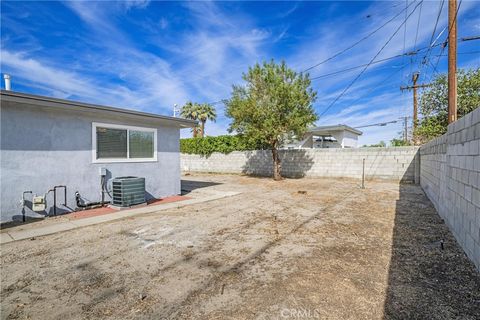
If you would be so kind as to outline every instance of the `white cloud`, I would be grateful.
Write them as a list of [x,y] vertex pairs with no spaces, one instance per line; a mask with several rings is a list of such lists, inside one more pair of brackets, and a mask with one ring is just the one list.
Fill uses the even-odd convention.
[[282,18],[282,19],[286,18],[292,14],[297,10],[301,3],[301,1],[295,1],[291,7],[286,11],[278,15],[278,18]]
[[9,72],[14,75],[12,80],[15,81],[15,78],[24,79],[28,82],[39,85],[43,87],[47,87],[57,92],[57,95],[61,95],[67,97],[75,93],[79,95],[88,95],[93,93],[90,90],[94,87],[87,79],[83,79],[74,74],[74,73],[50,67],[34,59],[26,57],[20,53],[13,53],[6,50],[1,51],[2,62],[5,68],[9,69]]
[[359,129],[363,132],[363,135],[359,137],[359,141],[358,142],[359,146],[376,144],[383,140],[388,146],[391,140],[395,138],[400,138],[403,129],[403,125],[401,121],[397,123],[393,124],[389,124],[384,127],[377,127],[363,128]]
[[[194,31],[175,39],[175,45],[168,44],[167,48],[175,53],[178,63],[174,62],[175,72],[167,61],[155,55],[138,50],[120,30],[114,26],[114,20],[106,14],[105,5],[93,7],[82,3],[68,4],[70,8],[82,18],[94,31],[93,37],[102,42],[104,54],[111,59],[95,61],[100,71],[113,73],[131,83],[137,81],[142,87],[154,84],[155,99],[162,92],[170,94],[170,98],[162,96],[169,104],[176,103],[180,105],[189,100],[196,100],[200,99],[206,101],[217,100],[228,95],[232,84],[240,79],[241,72],[256,61],[259,55],[259,48],[270,35],[268,31],[258,28],[254,24],[250,24],[242,17],[235,17],[227,16],[215,3],[205,2],[185,3],[192,17],[189,21],[195,26]],[[166,24],[166,20],[161,20],[159,25]],[[128,73],[128,79],[124,77]],[[134,91],[135,85],[131,85]]]
[[175,47],[168,46],[182,59],[182,64],[178,66],[178,73],[184,76],[194,95],[199,99],[206,101],[218,100],[229,96],[232,84],[238,82],[241,77],[241,73],[258,60],[263,54],[262,45],[271,37],[271,32],[260,28],[245,15],[230,15],[224,12],[215,2],[190,2],[184,4],[191,16],[188,23],[192,25],[193,31],[185,36],[178,39]]
[[[92,38],[101,43],[102,56],[95,55],[91,57],[85,57],[84,65],[90,65],[90,61],[96,65],[98,73],[106,75],[111,78],[121,79],[133,94],[134,106],[138,108],[154,110],[170,110],[174,103],[180,104],[189,99],[182,78],[172,71],[168,62],[156,55],[137,49],[123,32],[115,26],[113,19],[107,13],[110,6],[103,6],[93,7],[85,3],[76,2],[74,5],[68,4],[70,8],[91,27],[93,31]],[[130,5],[148,5],[148,3],[141,2]]]
[[[1,53],[3,68],[13,75],[12,78],[13,88],[15,91],[15,83],[22,83],[35,88],[39,89],[49,95],[61,98],[81,99],[83,101],[130,108],[143,109],[148,106],[154,107],[159,112],[163,112],[170,111],[167,104],[157,104],[159,100],[155,101],[155,97],[170,94],[167,92],[173,88],[166,86],[159,88],[154,85],[145,89],[137,90],[132,90],[126,86],[122,85],[108,85],[95,79],[76,72],[68,71],[29,57],[25,54],[2,50]],[[154,91],[159,91],[154,94]]]
[[[338,14],[345,2],[325,6],[332,12],[328,24],[320,20],[317,25],[307,25],[301,40],[295,39],[295,47],[290,54],[273,50],[290,38],[290,19],[302,3],[287,4],[283,15],[289,18],[277,24],[268,26],[262,21],[235,5],[212,2],[190,2],[181,4],[186,10],[182,23],[190,27],[188,32],[174,33],[176,20],[162,12],[161,18],[133,21],[143,32],[149,34],[148,44],[161,49],[157,55],[134,40],[131,34],[122,30],[121,19],[128,17],[130,11],[147,7],[149,1],[107,2],[89,2],[73,1],[64,3],[86,24],[89,32],[77,35],[87,45],[84,52],[79,52],[72,64],[71,52],[63,57],[39,55],[38,45],[31,35],[32,27],[25,25],[19,33],[31,43],[20,50],[4,49],[2,36],[2,68],[13,72],[14,79],[58,97],[78,97],[83,100],[170,114],[173,103],[181,105],[188,100],[203,102],[215,101],[230,96],[231,84],[238,84],[248,67],[263,60],[286,58],[289,65],[301,70],[332,55],[375,29],[403,8],[404,2],[394,7],[392,1],[375,2],[368,8],[347,19],[345,14]],[[401,65],[409,60],[400,59],[390,63],[380,63],[371,67],[317,124],[345,123],[354,126],[383,121],[405,115],[411,108],[411,95],[399,91],[400,83],[408,81],[410,69],[406,67],[386,82],[383,69]],[[357,47],[311,71],[312,75],[323,74],[368,62],[404,19],[404,14]],[[322,112],[358,73],[359,70],[315,81],[314,86],[318,91],[317,111]],[[439,2],[424,2],[416,48],[429,42],[439,6]],[[226,133],[228,121],[223,114],[223,105],[217,105],[218,123],[207,123],[207,134],[212,135]],[[407,23],[406,51],[413,51],[419,14],[417,10]],[[378,59],[403,52],[403,28]],[[362,139],[389,140],[380,136],[383,131],[386,137],[397,131],[388,126],[366,130]],[[463,1],[460,16],[469,12],[476,3],[472,1]],[[446,6],[436,32],[446,25]],[[478,17],[472,16],[472,31],[478,24]],[[473,58],[463,63],[476,64]]]
[[167,28],[168,27],[168,23],[167,19],[163,18],[161,18],[158,24],[159,24],[160,28],[163,30]]
[[[408,66],[401,71],[388,81],[382,81],[386,74],[378,72],[388,62],[372,65],[366,72],[319,121],[318,125],[343,123],[354,126],[391,120],[411,113],[411,94],[400,94],[399,89],[401,83],[406,84],[411,77],[409,73],[417,70]],[[288,59],[289,63],[301,70],[331,56],[366,35],[392,17],[402,9],[402,5],[393,7],[391,2],[377,2],[356,16],[345,21],[340,15],[338,21],[331,21],[330,25],[319,24],[319,28],[313,32],[313,39],[304,43],[295,54]],[[310,71],[311,75],[323,74],[368,62],[378,51],[400,25],[405,16],[401,14],[397,19],[380,30],[374,35],[354,48],[334,59]],[[417,34],[417,24],[419,20],[420,7],[411,16],[406,25],[405,53],[429,44],[439,7],[439,2],[423,2],[420,20],[420,27]],[[336,98],[362,69],[323,79],[314,82],[314,87],[320,92],[316,104],[321,113]],[[376,127],[367,129],[361,139],[367,143],[375,143],[381,140],[389,141],[392,137],[396,137],[398,129],[393,129],[391,125],[385,127]],[[404,33],[404,25],[376,60],[403,53],[404,48],[403,39]],[[459,18],[470,10],[476,3],[464,1],[459,14]],[[446,6],[438,24],[436,34],[446,25]],[[364,18],[372,12],[381,12],[382,20]],[[393,62],[399,65],[409,62],[408,58],[401,58]],[[358,22],[364,19],[365,23],[363,28],[358,28]],[[376,87],[372,98],[365,94]],[[421,61],[422,54],[418,54],[416,61]],[[360,104],[356,103],[352,106],[352,101],[361,100]],[[414,2],[408,11],[410,12],[416,4]],[[391,94],[378,94],[383,91]],[[425,74],[428,70],[422,70]],[[380,88],[387,86],[391,88]]]
[[125,6],[125,8],[128,10],[135,8],[139,8],[143,9],[147,7],[150,3],[150,0],[125,0],[120,2]]

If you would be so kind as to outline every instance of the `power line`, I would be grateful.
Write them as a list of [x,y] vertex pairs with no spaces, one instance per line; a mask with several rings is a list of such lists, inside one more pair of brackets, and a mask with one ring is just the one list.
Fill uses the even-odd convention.
[[432,74],[429,81],[431,81],[434,75],[438,74],[438,70],[437,68],[440,60],[442,56],[446,56],[443,53],[448,43],[447,39],[445,42],[444,42],[439,55],[438,56],[437,61],[435,65],[431,64],[433,68],[432,70]]
[[476,40],[480,40],[480,35],[478,36],[464,37],[459,40],[463,41],[469,41]]
[[[438,63],[440,58],[441,60],[441,57],[445,57],[449,55],[445,54],[443,54],[443,50],[442,53],[438,55],[433,55],[437,57],[438,57],[436,65],[433,65],[431,62],[430,64],[433,68],[433,74],[431,78],[432,80],[433,76],[433,75],[437,75],[439,74],[438,67]],[[476,54],[480,54],[480,51],[473,51],[469,52],[465,52],[457,53],[457,55],[463,55]]]
[[210,102],[206,104],[212,105],[215,105],[223,103],[224,99],[221,99],[221,100]]
[[[378,89],[383,87],[385,86],[379,86],[381,87],[375,86],[373,88],[362,95],[351,103],[351,105],[355,104],[365,96],[368,95]],[[400,71],[402,70],[400,69],[398,69],[388,75],[387,77],[383,78],[381,82],[378,83],[385,83],[396,74]],[[388,84],[389,86],[392,84]]]
[[436,29],[437,28],[440,17],[443,10],[443,8],[445,0],[442,0],[441,4],[440,5],[439,12],[438,12],[434,27],[431,38],[430,43],[430,47],[433,43],[433,39],[435,35]]
[[446,39],[443,46],[442,47],[440,54],[437,60],[436,64],[433,69],[432,74],[430,78],[430,82],[434,76],[438,74],[438,70],[437,68],[442,55],[447,45],[451,30],[453,26],[456,22],[457,17],[463,0],[460,0],[458,7],[455,13],[455,18],[454,16],[453,22],[451,26],[448,26],[448,22],[447,21],[448,33]]
[[334,100],[320,115],[320,117],[323,115],[338,101],[350,88],[361,76],[371,64],[391,41],[401,28],[407,21],[409,18],[423,1],[424,0],[422,0],[418,3],[414,9],[406,18],[395,31],[381,48],[364,68],[353,80]]
[[[461,55],[477,54],[480,54],[480,51],[471,51],[469,52],[459,52],[456,54]],[[433,55],[437,57],[440,56],[448,56],[445,54],[441,54],[443,55]]]
[[[404,56],[404,55],[411,56],[417,55],[421,51],[431,48],[428,46],[409,52],[389,57],[372,62],[371,64],[375,64],[393,59]],[[356,66],[336,71],[326,74],[319,75],[310,79],[311,81],[316,80],[320,78],[331,76],[363,67],[369,64],[364,64]],[[395,74],[402,70],[397,68],[393,73],[390,74],[385,78],[379,83],[383,83],[390,79]],[[460,52],[457,54],[461,55],[476,54],[480,53],[480,51],[471,51],[469,52]],[[207,104],[214,105],[223,104],[225,99],[210,102]],[[371,90],[364,94],[366,95],[381,87],[375,87]],[[433,45],[432,48],[442,45],[446,42],[444,42]],[[406,63],[398,68],[403,68],[410,63]],[[362,95],[359,99],[353,102],[354,103],[359,100],[364,96]],[[465,41],[469,41],[462,38],[461,40]],[[435,55],[433,56],[437,57],[440,55]],[[440,56],[446,56],[445,54]]]
[[[421,16],[422,14],[423,2],[420,6],[418,18],[417,23],[416,34],[415,36],[414,46],[413,48],[415,52],[416,48],[418,36],[420,26]],[[410,69],[409,74],[412,74],[413,70],[413,63],[414,65],[413,57],[410,64]],[[415,63],[416,63],[418,59],[415,59]],[[417,55],[416,57],[418,57]]]
[[[442,49],[440,53],[436,55],[433,55],[434,57],[438,57],[435,65],[432,64],[434,63],[429,62],[433,69],[433,72],[431,78],[430,76],[430,81],[431,81],[434,75],[438,75],[439,71],[438,70],[438,65],[441,58],[449,55],[443,54],[443,53],[448,43],[448,37],[442,44],[441,42],[442,48]],[[476,54],[480,53],[480,51],[471,51],[469,52],[457,52],[457,55],[461,55]],[[469,39],[463,38],[459,40],[462,41],[466,41],[475,40],[477,39]]]
[[386,126],[388,124],[396,123],[402,120],[391,120],[393,121],[389,121],[377,123],[365,125],[354,127],[356,129],[369,127],[378,126]]
[[[433,31],[432,32],[432,33],[429,45],[432,46],[434,42],[434,39],[436,31],[441,14],[442,13],[445,0],[442,0],[441,4],[440,5],[439,11],[437,15]],[[424,61],[426,58],[429,54],[431,50],[428,50],[425,56],[424,57]],[[438,37],[437,38],[438,40]]]
[[[388,83],[388,79],[389,80],[400,71],[403,69],[396,69],[395,71],[387,75],[387,77],[380,79],[382,80],[377,83],[381,84],[385,84],[383,85],[371,87],[373,88],[366,92],[362,94],[356,99],[350,103],[348,107],[344,108],[345,109],[355,105],[358,101],[362,100],[364,97],[377,90],[388,86],[392,86],[392,85],[391,83]],[[406,63],[404,66],[407,65]],[[395,86],[397,85],[393,85],[394,87]]]
[[414,44],[414,50],[415,52],[418,37],[419,29],[421,18],[422,10],[423,6],[423,2],[420,6],[418,19],[417,23],[417,27],[416,32]]
[[[320,75],[310,79],[311,80],[315,80],[318,78],[320,78],[338,74],[344,72],[345,72],[363,67],[367,65],[368,64],[363,64],[361,65],[360,65],[341,70],[337,71],[327,74]],[[403,56],[405,54],[401,54],[389,57],[373,62],[372,64],[374,64],[382,62]],[[208,103],[208,104],[213,105],[221,104],[227,99],[220,99],[222,100],[213,101]],[[406,53],[406,55],[414,55],[423,50],[427,49],[427,47],[419,49],[418,50],[414,52],[414,51]],[[384,81],[385,81],[391,77],[387,77]],[[395,73],[399,71],[400,70],[396,70]],[[405,65],[401,66],[402,67]]]
[[[367,67],[371,65],[403,56],[408,55],[412,56],[417,54],[421,51],[428,49],[430,51],[434,48],[441,45],[443,46],[442,53],[447,42],[446,41],[436,44],[435,45],[436,39],[433,41],[439,18],[441,14],[444,0],[443,0],[441,4],[440,8],[430,42],[430,45],[410,52],[390,57],[364,64],[356,66],[326,74],[321,75],[311,78],[311,80],[338,74],[344,72],[350,71],[362,67]],[[405,8],[392,19],[367,36],[358,41],[348,48],[343,50],[318,64],[319,65],[328,61],[348,50],[367,38],[405,11]],[[480,40],[480,36],[473,36],[459,39],[462,41]],[[419,6],[423,7],[423,0],[422,0],[407,17],[407,20]],[[216,101],[210,102],[207,104],[215,105],[224,103],[224,99]],[[397,69],[385,79],[381,82],[384,82],[398,72],[401,69]],[[479,51],[474,51],[472,52],[463,52],[457,54],[475,54]],[[370,91],[367,94],[375,91],[379,87],[375,87]],[[461,0],[457,10],[458,11],[463,0]],[[406,23],[406,19],[399,27]],[[412,5],[415,2],[411,2],[408,6]],[[419,19],[420,21],[421,10],[419,13]],[[446,56],[442,54],[434,56],[444,56]],[[424,58],[428,55],[428,51],[424,57]],[[362,98],[361,97],[354,102],[356,102]],[[360,74],[361,75],[363,73],[364,69]],[[326,112],[324,111],[321,115],[322,115]],[[439,36],[444,32],[442,31]],[[308,69],[316,67],[314,66]],[[405,63],[402,68],[406,65]]]
[[[403,47],[402,52],[405,53],[406,41],[406,37],[407,25],[405,22],[404,27],[403,43]],[[408,0],[405,0],[405,6],[406,4],[405,10],[406,8],[405,15],[405,21],[407,20],[407,16],[408,12],[407,7],[408,9]],[[402,71],[402,77],[404,77],[404,68]],[[405,62],[405,58],[403,58],[402,60],[403,64]]]
[[436,64],[433,68],[433,69],[429,82],[431,82],[434,76],[437,75],[438,75],[438,70],[437,68],[442,55],[447,45],[451,30],[453,26],[456,22],[457,16],[458,18],[458,13],[462,4],[463,0],[460,0],[456,11],[455,14],[452,25],[450,26],[448,26],[448,33],[445,42],[444,42],[439,56],[438,57]]
[[[340,70],[329,73],[316,76],[311,78],[310,80],[315,80],[326,77],[354,70],[368,65],[368,63],[366,64],[358,65],[356,66]],[[397,55],[378,60],[374,62],[373,62],[369,65],[377,64],[386,61],[405,56],[406,55],[414,55],[417,53],[415,52],[409,52],[411,53],[401,54]]]
[[[420,52],[429,48],[431,47],[425,47],[420,49],[402,54],[400,54],[393,56],[377,60],[371,63],[371,65],[379,63],[397,58],[405,56],[412,56],[416,55]],[[368,63],[367,64],[363,64],[336,71],[330,73],[318,75],[314,77],[310,78],[310,80],[315,80],[321,78],[330,76],[346,72],[366,66]],[[406,64],[402,65],[405,66]]]
[[367,39],[374,34],[394,20],[401,14],[408,9],[409,6],[415,2],[412,2],[412,3],[398,13],[393,17],[376,29],[370,33],[366,36],[362,38],[348,47],[333,55],[310,67],[309,67],[302,71],[305,72],[317,67],[333,59],[356,46],[360,43]]
[[[441,0],[443,1],[440,3],[439,9],[434,26],[429,44],[429,49],[424,56],[422,60],[422,67],[420,67],[420,69],[424,69],[426,65],[427,61],[427,55],[429,58],[429,56],[431,52],[431,48],[440,35],[434,40],[435,35],[438,24],[441,14],[442,13],[445,0]],[[440,34],[444,32],[442,30],[442,32]]]

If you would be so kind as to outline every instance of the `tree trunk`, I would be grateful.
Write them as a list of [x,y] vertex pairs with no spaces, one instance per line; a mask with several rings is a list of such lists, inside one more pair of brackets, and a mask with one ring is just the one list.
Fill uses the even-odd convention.
[[194,126],[193,129],[193,137],[196,138],[198,133],[198,126]]
[[202,138],[204,137],[205,123],[205,121],[201,121],[201,131],[200,133]]
[[273,179],[277,181],[282,179],[280,171],[281,171],[281,165],[280,160],[276,146],[275,145],[272,149],[273,165]]

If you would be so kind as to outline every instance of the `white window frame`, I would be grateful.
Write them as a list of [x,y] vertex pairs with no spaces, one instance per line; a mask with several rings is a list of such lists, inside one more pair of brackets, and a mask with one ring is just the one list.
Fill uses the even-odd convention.
[[[92,122],[92,163],[123,163],[146,162],[157,162],[157,129],[153,128],[133,126],[114,124],[104,123]],[[97,127],[105,128],[118,129],[122,129],[127,130],[127,158],[107,158],[97,159]],[[129,158],[129,130],[134,131],[154,132],[154,139],[153,144],[154,148],[153,153],[153,158]]]

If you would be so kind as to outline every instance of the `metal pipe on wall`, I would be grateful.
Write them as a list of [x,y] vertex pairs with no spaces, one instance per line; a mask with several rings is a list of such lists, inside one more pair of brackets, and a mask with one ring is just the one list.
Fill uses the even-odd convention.
[[364,189],[365,189],[365,184],[364,186],[365,178],[365,158],[363,158],[362,169],[362,184],[361,188]]
[[3,76],[5,84],[5,90],[10,91],[11,89],[11,84],[10,75],[8,74],[4,74]]
[[32,194],[33,196],[33,192],[31,191],[24,191],[22,195],[22,221],[25,222],[26,222],[25,211],[25,194]]
[[57,213],[56,210],[56,190],[59,188],[63,188],[64,190],[64,202],[63,206],[67,207],[67,187],[63,185],[57,185],[59,186],[54,186],[53,190],[54,196],[54,202],[53,206],[54,214],[55,217]]

